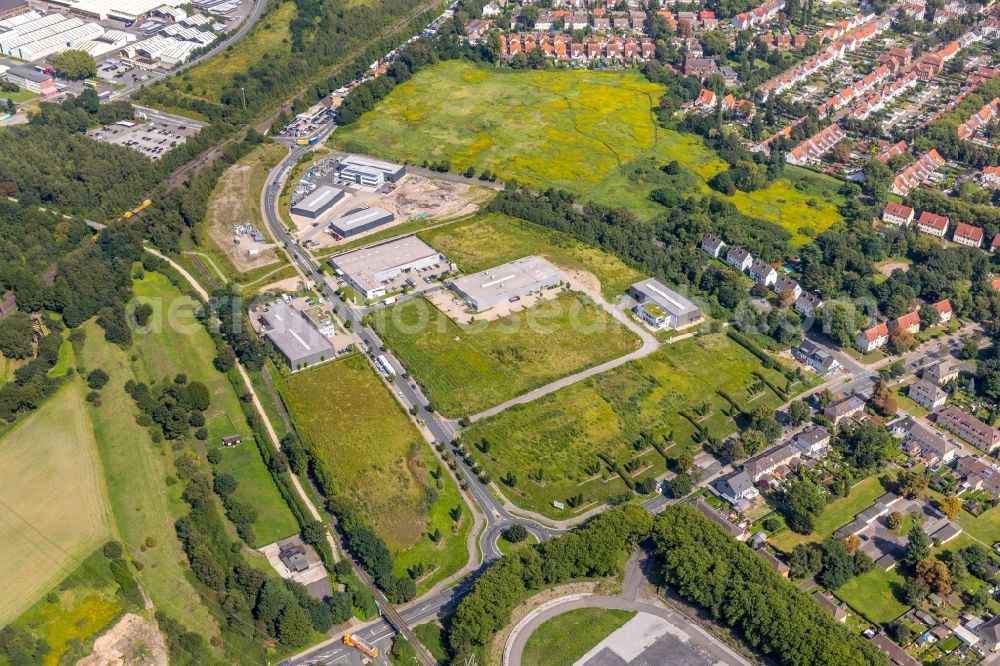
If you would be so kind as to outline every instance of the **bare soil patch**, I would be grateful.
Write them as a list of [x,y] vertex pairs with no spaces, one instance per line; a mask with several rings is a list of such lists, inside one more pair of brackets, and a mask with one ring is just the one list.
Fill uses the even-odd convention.
[[[260,175],[255,172],[264,167],[236,164],[227,169],[220,178],[212,197],[207,214],[207,232],[212,241],[227,257],[239,272],[245,272],[275,263],[278,259],[273,242],[266,227],[262,222],[254,184]],[[265,242],[254,241],[249,235],[243,234],[235,236],[234,227],[253,223],[264,234]]]
[[77,662],[77,666],[168,666],[169,660],[166,645],[163,637],[154,623],[134,613],[126,613],[119,622],[106,633],[95,641],[92,654]]

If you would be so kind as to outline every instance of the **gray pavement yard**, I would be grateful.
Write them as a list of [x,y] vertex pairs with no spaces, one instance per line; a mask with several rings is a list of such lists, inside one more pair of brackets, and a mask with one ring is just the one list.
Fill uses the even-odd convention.
[[655,666],[668,664],[672,666],[703,666],[714,664],[727,663],[715,657],[686,631],[662,617],[640,612],[624,625],[610,635],[576,662],[576,666]]

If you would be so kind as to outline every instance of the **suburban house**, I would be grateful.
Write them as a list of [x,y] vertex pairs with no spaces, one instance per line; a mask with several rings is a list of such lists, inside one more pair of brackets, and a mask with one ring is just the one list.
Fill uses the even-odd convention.
[[993,652],[1000,650],[1000,614],[993,617],[976,628],[976,632],[984,641],[983,647]]
[[799,314],[805,316],[813,316],[815,310],[822,306],[823,302],[819,296],[810,292],[803,291],[795,301],[794,307]]
[[889,329],[887,324],[883,322],[859,332],[855,341],[857,345],[863,352],[867,353],[884,346],[889,341]]
[[697,98],[694,103],[694,106],[699,109],[705,111],[714,109],[718,103],[718,98],[715,92],[706,88],[701,90]]
[[951,320],[953,312],[951,303],[948,299],[944,299],[931,305],[939,312],[939,323],[943,324]]
[[766,286],[770,286],[776,283],[777,279],[777,272],[770,264],[760,259],[755,259],[752,263],[749,272],[750,277],[755,281]]
[[[895,179],[891,191],[900,196],[906,196],[910,190],[920,185],[925,181],[939,168],[944,165],[945,161],[935,149],[931,149],[904,169]],[[943,236],[943,232],[939,235]]]
[[913,223],[915,213],[913,208],[893,202],[888,202],[883,212],[882,221],[899,226],[907,226]]
[[793,358],[804,364],[808,365],[821,375],[825,376],[829,374],[833,374],[841,370],[842,366],[836,358],[830,353],[820,348],[812,342],[808,340],[804,340],[800,346],[792,349]]
[[242,436],[238,435],[230,435],[222,438],[222,443],[224,447],[231,448],[237,446],[242,443]]
[[888,428],[895,437],[903,438],[906,442],[910,454],[919,457],[926,465],[946,464],[954,460],[957,454],[958,448],[935,430],[925,425],[912,417],[908,416],[893,423]]
[[826,594],[821,591],[813,592],[813,597],[820,605],[828,610],[833,614],[834,618],[837,622],[845,623],[848,616],[846,611],[840,606],[832,601]]
[[727,263],[744,273],[752,265],[753,259],[752,255],[742,247],[736,246],[732,246],[728,251],[726,257]]
[[950,222],[949,218],[926,211],[922,211],[917,221],[917,227],[920,232],[941,238],[945,236]]
[[958,370],[956,366],[947,360],[941,360],[923,369],[922,378],[935,384],[942,386],[953,380],[958,378]]
[[723,477],[714,482],[713,487],[720,496],[735,507],[743,506],[759,496],[759,492],[754,485],[753,481],[747,472],[743,471],[734,472]]
[[949,406],[937,413],[936,424],[988,453],[992,453],[1000,443],[1000,432],[987,424],[953,406]]
[[873,644],[886,654],[890,662],[896,666],[920,666],[921,662],[916,659],[883,634],[878,634],[871,639]]
[[718,258],[725,247],[724,241],[716,235],[707,232],[703,237],[701,243],[701,249],[713,257]]
[[726,516],[707,503],[701,496],[694,501],[694,506],[708,518],[718,524],[732,536],[740,541],[745,541],[749,536],[749,531],[727,519]]
[[757,548],[756,553],[762,557],[775,572],[785,578],[789,578],[790,567],[779,559],[766,548]]
[[795,445],[803,451],[808,457],[818,458],[825,455],[831,439],[831,434],[824,428],[820,426],[813,426],[799,433],[794,440]]
[[984,490],[995,496],[1000,496],[1000,470],[977,456],[965,456],[957,460],[956,471],[964,480],[971,490]]
[[852,395],[837,402],[830,404],[824,411],[824,415],[832,422],[834,426],[837,426],[843,421],[863,412],[865,405],[864,400],[854,395]]
[[947,400],[948,394],[943,388],[932,382],[923,379],[919,379],[909,386],[908,395],[910,399],[929,410],[934,410],[944,405]]
[[982,246],[984,235],[983,229],[964,223],[958,223],[953,234],[953,242],[969,247],[978,248]]
[[802,452],[798,449],[789,444],[781,444],[747,460],[742,469],[754,483],[760,482],[762,478],[784,465],[788,465],[798,458]]
[[786,275],[782,275],[776,282],[773,288],[776,293],[780,295],[788,291],[791,291],[793,303],[802,293],[802,288],[798,281]]
[[890,330],[904,330],[912,334],[915,334],[920,331],[920,321],[919,312],[915,310],[896,318],[889,323]]

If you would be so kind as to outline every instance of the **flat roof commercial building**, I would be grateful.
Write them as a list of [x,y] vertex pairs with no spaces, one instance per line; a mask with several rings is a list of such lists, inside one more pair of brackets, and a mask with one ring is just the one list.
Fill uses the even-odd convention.
[[449,282],[449,286],[476,311],[483,311],[515,298],[558,285],[562,282],[562,274],[550,263],[539,256],[529,256],[474,274],[458,278]]
[[385,182],[385,175],[383,171],[376,169],[363,166],[353,165],[343,166],[339,174],[340,178],[346,180],[368,187],[375,188],[380,188]]
[[386,294],[384,282],[408,271],[427,269],[443,261],[440,254],[415,236],[408,236],[403,238],[356,250],[332,257],[328,262],[356,290],[370,300]]
[[325,185],[318,188],[291,207],[291,213],[312,219],[317,218],[348,196],[348,191],[340,187]]
[[356,155],[352,155],[344,158],[340,162],[340,169],[343,173],[344,167],[359,168],[369,171],[373,171],[382,173],[384,181],[392,183],[398,182],[402,177],[406,175],[406,167],[402,165]]
[[390,223],[396,218],[392,213],[384,208],[374,207],[367,209],[363,209],[333,220],[329,225],[332,230],[342,238],[347,238]]
[[638,303],[633,310],[638,317],[653,327],[659,329],[669,328],[676,329],[689,325],[701,319],[701,310],[689,300],[664,285],[658,280],[651,278],[637,283],[630,286],[629,293]]
[[284,358],[292,370],[303,368],[335,358],[335,349],[325,336],[321,334],[312,320],[304,313],[282,301],[277,301],[268,305],[261,317],[264,333]]

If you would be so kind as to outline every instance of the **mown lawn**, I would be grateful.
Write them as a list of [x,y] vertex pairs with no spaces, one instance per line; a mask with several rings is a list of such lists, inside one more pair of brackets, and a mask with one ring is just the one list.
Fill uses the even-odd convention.
[[[680,341],[646,357],[470,425],[462,437],[495,480],[513,471],[517,479],[516,487],[504,489],[517,504],[556,517],[566,517],[568,510],[558,511],[550,504],[583,493],[584,508],[627,490],[623,480],[598,457],[602,455],[621,464],[638,455],[632,445],[646,432],[664,441],[664,447],[697,447],[695,426],[681,414],[703,404],[707,407],[703,416],[691,414],[701,428],[720,440],[735,430],[737,425],[728,414],[729,405],[716,391],[724,391],[747,409],[761,405],[775,407],[783,401],[769,390],[751,397],[752,373],[757,370],[782,387],[786,379],[774,371],[762,370],[759,360],[723,334],[712,334]],[[635,480],[665,471],[664,459],[652,446],[641,453],[642,465],[631,475]],[[490,443],[487,452],[481,451],[483,441]],[[541,471],[542,482],[531,478]]]
[[895,569],[887,572],[877,568],[852,579],[835,591],[836,596],[845,602],[871,622],[877,624],[885,624],[894,620],[911,608],[900,601],[906,581],[902,574]]
[[376,313],[372,319],[382,339],[400,358],[404,365],[427,390],[434,407],[445,415],[456,417],[473,414],[570,374],[616,358],[636,350],[640,343],[639,338],[584,294],[563,293],[553,299],[496,320],[459,325],[425,299],[412,299]]
[[548,620],[539,626],[529,637],[523,653],[523,662],[537,666],[571,666],[591,649],[635,616],[634,612],[614,609],[592,608],[583,608],[569,611]]
[[602,293],[611,303],[632,284],[645,277],[615,256],[579,242],[568,235],[527,221],[496,214],[485,214],[417,234],[420,238],[452,260],[466,273],[475,273],[528,255],[541,255],[560,267],[575,271],[585,271],[594,275],[600,283]]
[[840,497],[829,503],[823,513],[816,521],[814,532],[809,535],[799,534],[789,529],[774,536],[770,541],[773,546],[785,552],[790,552],[799,544],[814,541],[820,541],[834,533],[837,529],[853,520],[854,516],[869,506],[879,497],[887,492],[881,481],[877,475],[865,479],[854,486],[847,497]]
[[[444,469],[440,475],[440,483],[432,476],[438,472],[436,460],[414,425],[363,356],[355,355],[275,381],[276,385],[305,444],[311,448],[337,482],[338,493],[359,509],[397,558],[397,574],[419,562],[425,564],[440,563],[433,576],[418,582],[418,590],[451,573],[465,564],[465,538],[472,520],[464,506],[458,525],[453,522],[448,512],[462,503],[455,485]],[[444,538],[435,545],[427,535],[439,528]]]
[[[706,182],[726,165],[699,137],[658,128],[652,111],[665,90],[634,71],[608,72],[577,70],[539,71],[488,69],[463,61],[446,61],[417,73],[357,122],[336,132],[330,140],[339,148],[417,164],[449,159],[455,171],[486,169],[538,188],[556,187],[572,192],[585,201],[628,208],[644,219],[664,211],[647,197],[652,190],[673,184],[657,167],[675,159],[694,175],[697,190],[709,192]],[[790,167],[787,177],[758,192],[725,197],[745,213],[765,218],[791,230],[797,244],[809,238],[798,229],[807,226],[809,235],[819,233],[841,218],[834,207],[839,198],[834,180]],[[656,163],[642,175],[634,168],[650,158]],[[796,185],[800,179],[809,179],[809,186]]]

